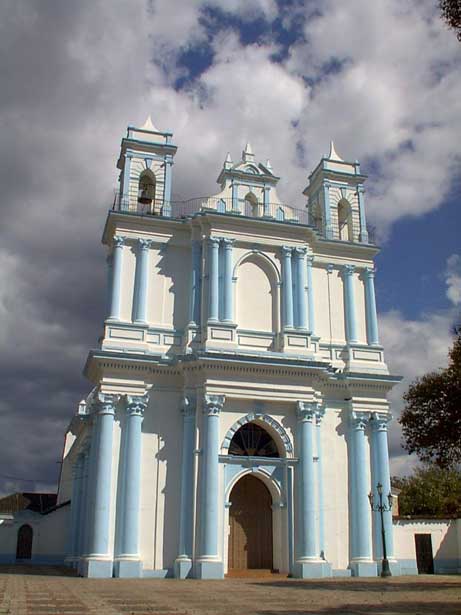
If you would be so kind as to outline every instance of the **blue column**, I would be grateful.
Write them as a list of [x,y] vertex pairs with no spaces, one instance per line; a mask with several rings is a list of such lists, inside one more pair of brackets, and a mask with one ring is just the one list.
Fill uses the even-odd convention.
[[[376,486],[379,482],[383,487],[383,503],[388,505],[388,495],[391,491],[391,487],[389,465],[388,440],[388,423],[391,419],[390,414],[380,413],[374,413],[371,421],[372,429],[372,445],[374,453],[375,462],[375,466],[373,474],[373,480],[374,502],[379,502]],[[394,555],[393,535],[392,510],[383,513],[387,555],[388,559],[393,559]],[[379,513],[375,513],[375,524],[378,530],[375,534],[375,538],[377,538],[377,555],[381,558],[383,553]]]
[[234,181],[232,183],[232,210],[235,214],[236,212],[240,213],[239,207],[238,196],[238,185],[239,184]]
[[171,205],[172,176],[172,169],[173,161],[172,157],[167,155],[165,158],[164,169],[164,209],[165,207],[169,208]]
[[149,268],[149,250],[152,244],[152,240],[146,239],[138,239],[138,250],[137,254],[135,278],[134,299],[134,323],[145,324],[147,321],[147,302],[148,290]]
[[121,210],[129,210],[130,182],[131,162],[132,158],[131,154],[125,154],[125,159],[123,171],[122,186],[121,185],[122,195]]
[[72,474],[73,480],[72,484],[71,507],[70,538],[69,551],[69,555],[73,561],[79,556],[79,528],[81,511],[82,499],[83,476],[84,456],[80,453],[72,469]]
[[296,289],[297,315],[298,317],[297,322],[297,326],[303,330],[307,330],[307,316],[306,275],[306,249],[297,247],[294,251],[294,257],[296,261],[296,265],[295,269],[297,278]]
[[115,409],[118,400],[117,396],[99,394],[96,409],[97,447],[95,451],[93,481],[92,487],[93,495],[93,512],[92,525],[89,529],[87,576],[104,578],[111,577],[113,568],[112,557],[109,551],[110,535],[109,537],[110,521],[112,470],[112,456],[113,428]]
[[263,215],[266,216],[271,216],[270,205],[270,187],[268,186],[264,186],[263,189]]
[[175,578],[186,579],[190,574],[192,566],[193,534],[193,514],[192,516],[194,497],[194,468],[195,428],[196,402],[194,398],[189,397],[185,397],[182,404],[183,424],[183,434],[181,468],[180,520],[179,537],[179,554],[175,562]]
[[223,564],[218,558],[218,540],[219,496],[219,418],[224,402],[224,395],[205,395],[203,408],[204,420],[204,440],[201,470],[201,486],[200,519],[201,534],[200,553],[197,563],[197,578],[223,578]]
[[113,269],[113,255],[109,254],[106,259],[107,267],[107,279],[106,302],[106,314],[109,315],[111,309],[112,291]]
[[324,524],[324,502],[323,479],[323,458],[321,442],[321,424],[325,411],[325,407],[319,406],[316,412],[316,437],[317,459],[317,488],[318,508],[319,530],[319,550],[321,558],[325,560],[325,547]]
[[78,521],[77,551],[77,555],[80,556],[83,554],[85,545],[84,546],[86,511],[86,507],[88,490],[88,473],[89,451],[85,449],[82,453],[82,460],[83,458],[82,468],[81,493],[78,516],[77,523]]
[[373,268],[365,268],[364,273],[365,300],[367,331],[367,340],[369,345],[379,345],[378,325],[377,316],[374,280],[375,272]]
[[318,560],[317,539],[315,524],[315,477],[313,453],[313,423],[317,407],[317,403],[297,402],[299,450],[299,460],[297,470],[298,504],[297,561],[308,560]]
[[122,262],[123,246],[126,238],[119,236],[114,236],[113,241],[112,268],[111,295],[109,317],[109,319],[116,320],[120,320],[121,314],[121,299],[122,277]]
[[351,548],[351,568],[354,576],[376,576],[376,564],[372,561],[371,536],[371,525],[370,521],[371,513],[368,498],[369,486],[367,470],[369,466],[367,461],[365,429],[369,419],[369,413],[353,412],[351,417],[352,427],[352,452],[354,459],[353,465],[355,490],[353,494],[354,500],[352,509],[353,515],[350,522],[355,523],[354,542]]
[[331,213],[330,198],[329,191],[330,185],[328,181],[324,181],[323,185],[324,199],[324,211],[325,233],[325,238],[329,239],[333,238],[333,230],[331,218]]
[[368,234],[366,220],[364,198],[364,189],[362,184],[357,186],[357,195],[359,208],[360,224],[360,232],[359,237],[360,241],[367,244],[369,239]]
[[202,252],[201,248],[201,244],[199,240],[192,240],[192,264],[191,273],[190,306],[189,319],[192,324],[200,325],[201,320],[201,259]]
[[282,279],[283,301],[282,300],[283,308],[283,328],[293,328],[293,296],[292,289],[293,291],[292,272],[292,248],[284,246],[282,249]]
[[358,339],[357,330],[355,299],[354,278],[355,266],[351,265],[345,265],[342,271],[343,274],[344,288],[345,318],[346,330],[346,339],[348,343],[357,343]]
[[210,321],[219,321],[219,239],[211,236],[208,241],[208,276],[209,280],[208,291],[209,308],[208,319]]
[[307,255],[307,276],[308,298],[308,328],[311,334],[315,336],[315,311],[314,298],[313,277],[312,270],[314,258],[312,255]]
[[141,487],[142,449],[142,422],[148,402],[148,395],[140,397],[126,396],[126,418],[123,427],[126,431],[121,461],[125,467],[123,489],[120,502],[123,512],[120,536],[120,551],[116,554],[115,571],[115,577],[142,577],[142,568],[139,551],[139,526]]
[[223,320],[227,322],[232,322],[233,308],[233,301],[232,264],[233,266],[232,257],[234,240],[226,238],[222,240],[223,245],[224,265],[223,269],[224,283],[223,304],[224,302],[223,311]]

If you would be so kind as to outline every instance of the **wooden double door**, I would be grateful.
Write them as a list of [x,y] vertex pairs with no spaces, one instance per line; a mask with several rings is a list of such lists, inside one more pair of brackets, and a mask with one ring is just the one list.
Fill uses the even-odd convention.
[[230,570],[263,569],[273,570],[273,543],[272,520],[272,499],[268,490],[262,481],[251,475],[246,475],[239,480],[232,490],[230,497],[231,506],[230,511],[229,555],[228,566]]

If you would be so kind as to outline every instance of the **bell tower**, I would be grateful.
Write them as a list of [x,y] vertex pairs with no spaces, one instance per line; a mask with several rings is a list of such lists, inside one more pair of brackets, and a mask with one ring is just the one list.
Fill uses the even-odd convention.
[[171,216],[171,195],[173,158],[178,148],[172,143],[172,132],[157,129],[149,116],[143,126],[139,128],[129,125],[127,131],[127,136],[122,139],[120,156],[117,163],[117,167],[120,171],[120,188],[116,203],[116,210],[165,216]]
[[369,242],[365,213],[363,184],[367,176],[360,173],[360,166],[358,162],[346,162],[337,153],[333,142],[331,142],[329,155],[322,158],[320,162],[309,177],[309,184],[303,192],[308,198],[308,205],[309,222],[326,239],[365,243]]

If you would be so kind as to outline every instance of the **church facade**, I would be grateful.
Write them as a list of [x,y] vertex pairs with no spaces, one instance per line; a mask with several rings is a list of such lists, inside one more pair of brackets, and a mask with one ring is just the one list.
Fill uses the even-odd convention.
[[[215,579],[242,569],[268,569],[302,578],[339,575],[376,576],[383,556],[380,519],[370,508],[368,496],[381,483],[386,495],[390,490],[387,432],[391,416],[386,395],[399,379],[389,374],[379,340],[374,285],[376,246],[369,241],[365,213],[363,175],[357,162],[342,161],[333,146],[311,174],[305,191],[306,209],[297,210],[279,200],[276,189],[279,180],[269,163],[259,163],[248,144],[235,164],[228,154],[218,178],[219,191],[215,196],[178,203],[171,199],[173,161],[176,151],[171,132],[156,129],[149,119],[142,128],[130,126],[121,145],[119,194],[106,222],[102,240],[108,255],[108,306],[100,347],[90,352],[84,371],[93,388],[72,421],[66,439],[59,500],[71,500],[70,538],[66,560],[86,577],[165,577]],[[392,513],[383,513],[387,552],[393,574],[399,574],[399,562],[394,558]]]

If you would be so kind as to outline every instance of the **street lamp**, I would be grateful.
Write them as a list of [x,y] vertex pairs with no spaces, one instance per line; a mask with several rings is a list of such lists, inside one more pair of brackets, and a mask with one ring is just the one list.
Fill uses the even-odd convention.
[[379,481],[376,487],[379,498],[379,504],[374,504],[374,497],[371,491],[368,496],[370,502],[371,510],[380,513],[382,542],[383,546],[383,555],[381,577],[390,577],[392,575],[387,557],[384,522],[383,513],[392,511],[392,496],[391,492],[387,495],[388,505],[383,503],[383,486]]

